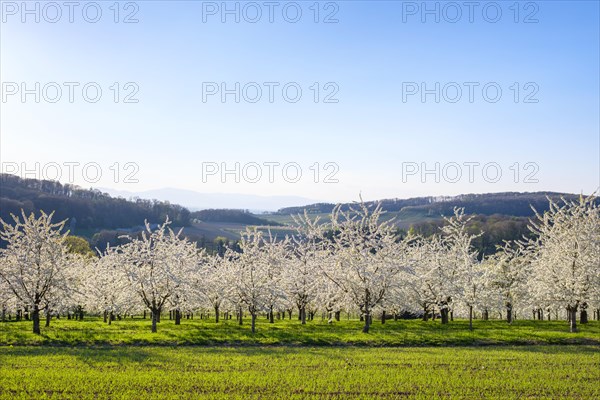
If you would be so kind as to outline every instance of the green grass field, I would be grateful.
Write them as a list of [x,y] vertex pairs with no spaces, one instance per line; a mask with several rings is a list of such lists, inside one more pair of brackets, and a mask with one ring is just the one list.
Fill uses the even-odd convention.
[[427,399],[444,398],[480,399],[484,398],[591,399],[600,397],[598,381],[600,377],[598,348],[590,346],[552,346],[424,348],[298,347],[142,347],[127,346],[90,348],[46,347],[0,347],[0,399],[58,398],[164,399],[175,398],[296,399],[313,398],[366,399],[381,398],[392,399],[415,398]]
[[362,334],[359,320],[343,320],[330,325],[319,319],[302,326],[296,319],[268,323],[264,318],[258,321],[256,334],[251,334],[248,319],[241,327],[232,320],[216,324],[213,320],[182,320],[180,327],[164,316],[156,334],[150,333],[150,320],[139,318],[114,321],[110,327],[97,318],[87,318],[83,321],[61,319],[52,321],[51,328],[42,328],[42,336],[32,335],[30,321],[0,323],[0,399],[74,398],[117,399],[171,398],[296,399],[312,398],[363,399],[445,398],[540,399],[600,399],[600,322],[594,321],[580,326],[580,332],[571,334],[565,321],[515,321],[512,326],[503,321],[475,321],[475,331],[469,332],[467,321],[457,320],[445,326],[438,322],[414,320],[388,321],[385,325],[375,322],[369,334]]
[[456,320],[444,326],[437,321],[403,320],[396,321],[388,320],[385,325],[375,321],[369,334],[362,334],[360,321],[343,319],[332,324],[316,319],[303,326],[296,320],[276,320],[273,325],[263,318],[258,319],[256,335],[250,332],[250,322],[247,318],[241,327],[235,320],[215,323],[213,319],[183,319],[179,326],[164,316],[155,335],[150,332],[150,320],[140,318],[118,320],[107,326],[100,318],[86,318],[82,321],[62,319],[53,319],[50,328],[42,328],[42,336],[31,334],[31,321],[0,323],[0,345],[214,345],[311,345],[406,346],[477,345],[570,344],[583,344],[600,345],[600,322],[595,321],[579,326],[580,333],[569,333],[566,321],[543,321],[517,320],[511,325],[499,320],[481,321],[476,319],[473,332],[468,330],[468,321]]

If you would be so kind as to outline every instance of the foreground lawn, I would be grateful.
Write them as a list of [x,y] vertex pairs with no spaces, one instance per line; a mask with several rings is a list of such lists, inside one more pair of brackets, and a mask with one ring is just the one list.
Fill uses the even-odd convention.
[[163,319],[156,334],[150,333],[150,320],[138,318],[115,321],[109,326],[97,318],[87,318],[82,321],[61,319],[53,320],[49,328],[42,327],[42,336],[31,334],[31,321],[0,323],[0,345],[190,345],[307,345],[312,346],[329,345],[387,346],[499,345],[552,344],[577,344],[600,345],[600,322],[592,321],[585,325],[579,325],[580,333],[568,333],[568,324],[564,321],[516,321],[511,325],[499,320],[485,321],[475,321],[473,333],[468,330],[468,321],[456,320],[446,325],[431,321],[410,320],[390,321],[383,325],[375,320],[370,334],[362,334],[359,320],[344,320],[330,324],[320,320],[310,321],[304,327],[296,320],[275,321],[274,325],[261,318],[257,324],[257,333],[252,335],[248,320],[241,327],[233,320],[217,323],[212,320],[182,320],[180,327],[175,325],[173,320]]
[[389,398],[418,398],[427,399],[451,397],[469,399],[492,398],[552,398],[589,399],[600,398],[600,372],[598,347],[589,346],[525,346],[433,348],[285,347],[149,347],[124,346],[99,348],[35,347],[0,347],[0,399],[55,398],[119,398],[123,399],[214,398],[259,399],[276,398],[296,399],[309,398]]

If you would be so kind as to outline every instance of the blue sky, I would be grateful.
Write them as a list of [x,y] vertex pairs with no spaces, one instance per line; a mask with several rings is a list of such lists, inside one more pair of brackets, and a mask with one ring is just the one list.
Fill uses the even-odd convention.
[[[428,9],[439,8],[439,23],[433,14],[422,15],[423,2],[365,1],[318,2],[318,20],[315,24],[315,2],[274,2],[274,21],[269,23],[266,2],[238,2],[240,23],[234,21],[235,15],[221,15],[222,2],[156,1],[121,2],[117,24],[111,2],[98,2],[103,14],[97,23],[86,22],[80,8],[74,10],[74,23],[69,23],[66,7],[57,23],[45,21],[54,18],[54,10],[39,2],[40,22],[23,12],[20,2],[2,2],[0,61],[2,87],[0,157],[4,171],[18,165],[21,174],[39,161],[41,176],[45,165],[61,165],[61,181],[67,181],[65,162],[98,163],[103,177],[92,184],[76,166],[72,178],[77,184],[133,191],[172,187],[198,191],[273,195],[288,194],[329,201],[353,201],[361,191],[366,199],[484,192],[544,190],[591,193],[600,183],[599,70],[599,7],[596,1],[568,2],[476,2],[471,23],[464,2],[427,2]],[[41,88],[50,83],[77,82],[73,104],[67,100],[67,88],[62,85],[63,97],[55,103],[48,102]],[[233,96],[202,95],[212,82],[233,89],[239,81],[241,101],[236,103]],[[208,162],[233,169],[240,162],[240,182],[232,175],[201,175]],[[81,87],[90,81],[103,90],[99,102],[91,103],[82,98]],[[302,169],[302,179],[294,183],[283,177],[280,166],[294,162]],[[254,104],[244,98],[241,87],[256,81],[264,95]],[[286,101],[280,89],[289,82],[303,91],[296,103]],[[30,89],[40,82],[41,102],[35,103],[33,94],[21,99],[22,82]],[[260,165],[264,177],[254,184],[244,179],[241,169],[254,176],[253,163]],[[439,104],[433,94],[420,98],[421,83],[432,90],[439,83]],[[266,178],[265,162],[278,162],[272,183]],[[123,96],[137,87],[136,103],[123,103]],[[269,102],[265,82],[274,82],[274,100]],[[254,17],[255,4],[263,15],[257,24],[244,20]],[[323,183],[325,174],[336,171],[337,183]],[[137,183],[123,182],[125,173],[134,171]],[[336,91],[337,104],[324,102],[324,96]],[[135,11],[136,23],[123,23],[124,16]],[[298,22],[287,22],[295,17],[296,3],[303,12]],[[440,174],[421,174],[423,167],[434,171],[438,162]],[[114,103],[114,82],[119,88],[120,102]],[[468,81],[473,85],[473,102],[468,101]],[[457,85],[463,91],[460,100],[453,102]],[[497,86],[503,91],[497,102],[492,102]],[[486,101],[482,88],[487,84],[492,90]],[[315,184],[314,163],[319,163],[320,174]],[[331,12],[338,23],[322,22]],[[419,87],[419,94],[407,95],[407,89]],[[115,180],[114,164],[119,162],[120,176]],[[474,165],[473,179],[468,179],[468,165]],[[93,19],[95,8],[88,8],[87,18]],[[457,8],[463,16],[452,23]],[[314,101],[316,82],[319,89],[318,103]],[[139,168],[125,169],[125,163],[134,163]],[[327,162],[340,167],[323,170]],[[416,165],[420,169],[411,175],[406,173]],[[483,165],[491,166],[484,177]],[[502,14],[496,18],[496,3]],[[503,176],[494,180],[497,169]],[[233,10],[237,2],[226,3]]]

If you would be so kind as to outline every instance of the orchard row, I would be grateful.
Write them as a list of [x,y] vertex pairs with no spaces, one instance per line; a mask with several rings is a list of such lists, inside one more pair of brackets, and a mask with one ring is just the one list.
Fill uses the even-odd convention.
[[341,312],[358,313],[364,323],[363,331],[368,333],[374,314],[384,322],[387,316],[408,312],[424,318],[440,315],[442,324],[448,323],[453,314],[469,318],[471,330],[474,313],[484,319],[499,315],[511,322],[515,312],[540,319],[566,313],[572,331],[577,331],[576,320],[587,322],[587,309],[593,309],[595,318],[600,318],[600,211],[596,197],[582,198],[578,201],[550,202],[549,211],[537,215],[530,223],[531,238],[507,243],[492,255],[479,255],[472,244],[479,234],[466,229],[470,217],[457,208],[438,233],[427,238],[411,234],[399,236],[392,221],[385,218],[380,207],[372,209],[361,203],[347,210],[337,207],[325,222],[306,214],[295,217],[295,235],[277,238],[266,232],[249,228],[241,234],[240,246],[218,255],[210,255],[171,229],[169,220],[154,229],[147,223],[145,231],[121,245],[98,250],[98,256],[85,256],[71,251],[63,229],[66,221],[52,223],[52,214],[14,216],[11,222],[2,221],[1,239],[8,245],[0,251],[0,304],[2,315],[27,310],[33,321],[33,333],[40,333],[40,315],[45,313],[48,323],[52,314],[76,311],[106,315],[109,323],[116,316],[150,312],[153,333],[162,312],[170,311],[179,323],[182,314],[198,311],[228,316],[250,314],[254,333],[256,317],[265,313],[270,319],[297,311],[302,324],[317,312],[328,315],[332,323]]

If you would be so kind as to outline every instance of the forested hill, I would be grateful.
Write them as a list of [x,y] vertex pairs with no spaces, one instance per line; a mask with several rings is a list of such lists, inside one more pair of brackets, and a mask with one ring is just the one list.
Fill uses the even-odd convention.
[[72,227],[95,230],[100,229],[106,229],[125,228],[142,225],[145,220],[154,223],[164,221],[167,216],[178,226],[188,226],[190,222],[190,213],[185,207],[155,200],[136,199],[132,201],[121,198],[114,198],[98,190],[92,189],[84,189],[75,185],[61,183],[53,181],[30,179],[23,179],[17,176],[6,174],[0,174],[0,217],[6,221],[12,221],[10,213],[19,215],[22,209],[28,214],[32,212],[42,210],[48,213],[55,211],[55,221],[69,219]]
[[[493,215],[497,214],[520,217],[534,216],[532,206],[539,212],[547,211],[548,207],[548,197],[558,202],[562,198],[569,200],[577,199],[579,195],[550,192],[534,192],[530,193],[508,192],[501,193],[477,194],[468,194],[455,196],[435,197],[421,197],[406,199],[389,199],[381,200],[382,209],[389,212],[414,211],[424,215],[452,215],[454,207],[464,207],[467,214]],[[305,209],[310,213],[330,213],[336,205],[329,203],[320,203],[301,207],[289,207],[278,210],[276,214],[282,215],[299,214],[303,213]],[[380,201],[367,202],[368,206],[373,206]],[[353,205],[348,203],[341,206],[345,209]]]

